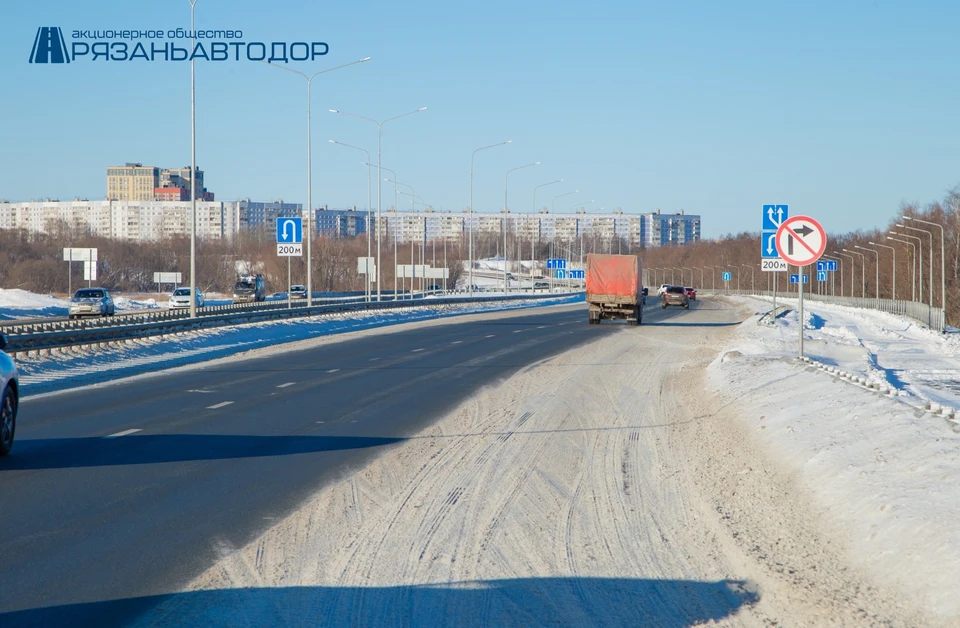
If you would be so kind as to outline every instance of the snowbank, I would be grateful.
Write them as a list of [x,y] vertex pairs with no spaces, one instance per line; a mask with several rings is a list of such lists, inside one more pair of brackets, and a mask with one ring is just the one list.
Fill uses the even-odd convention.
[[[960,616],[960,527],[960,435],[948,420],[917,408],[930,400],[960,407],[958,338],[942,336],[895,315],[828,304],[805,303],[805,354],[827,366],[863,377],[866,384],[891,388],[895,396],[852,383],[826,371],[796,361],[798,316],[794,310],[771,326],[756,324],[757,317],[749,318],[710,368],[710,380],[718,395],[738,408],[743,421],[781,463],[801,480],[850,542],[851,562],[864,568],[881,582],[925,599],[928,609],[943,619]],[[752,299],[738,300],[765,311],[770,306]]]

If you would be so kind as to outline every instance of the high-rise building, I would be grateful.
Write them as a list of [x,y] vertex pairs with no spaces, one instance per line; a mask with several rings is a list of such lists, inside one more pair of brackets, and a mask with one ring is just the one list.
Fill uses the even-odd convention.
[[[107,167],[107,200],[134,200],[141,201],[190,199],[190,167],[166,169],[129,162],[122,167]],[[206,190],[203,183],[203,172],[197,168],[196,197],[198,201],[214,201],[214,194]],[[159,193],[158,189],[163,187],[164,191]],[[171,189],[180,191],[172,193]]]
[[107,167],[107,200],[147,201],[154,200],[155,196],[154,192],[155,188],[160,187],[160,169],[152,166],[144,166],[140,163],[128,163],[121,167]]

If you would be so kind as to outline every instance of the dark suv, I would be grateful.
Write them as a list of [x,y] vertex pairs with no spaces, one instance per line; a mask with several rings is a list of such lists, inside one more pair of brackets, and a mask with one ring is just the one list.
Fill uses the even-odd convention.
[[669,286],[663,294],[661,305],[664,310],[669,306],[681,306],[685,309],[689,309],[689,298],[683,286]]

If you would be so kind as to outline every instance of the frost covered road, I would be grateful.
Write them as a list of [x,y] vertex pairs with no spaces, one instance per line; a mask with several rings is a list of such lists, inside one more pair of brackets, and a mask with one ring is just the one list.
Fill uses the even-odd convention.
[[[20,470],[3,471],[5,559],[17,568],[0,571],[4,625],[56,623],[57,618],[126,621],[145,626],[537,625],[686,626],[712,621],[724,625],[921,625],[914,612],[841,561],[843,543],[819,527],[816,509],[748,442],[734,417],[704,387],[705,370],[744,315],[719,302],[700,302],[691,310],[647,308],[642,328],[609,323],[588,327],[583,306],[489,316],[331,344],[322,355],[311,350],[270,358],[270,369],[253,369],[254,361],[193,371],[180,379],[149,397],[148,388],[101,389],[129,411],[115,414],[117,431],[145,425],[164,430],[95,442],[92,448],[19,441]],[[90,428],[84,423],[47,420],[23,438],[52,438],[43,430]],[[172,397],[191,406],[181,415],[163,405],[172,390],[209,390]],[[355,394],[371,394],[363,403],[345,401]],[[52,448],[37,457],[31,446]]]

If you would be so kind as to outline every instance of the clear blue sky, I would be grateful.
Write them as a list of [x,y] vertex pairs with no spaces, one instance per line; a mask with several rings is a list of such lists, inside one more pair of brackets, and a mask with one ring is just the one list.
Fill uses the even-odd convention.
[[[792,212],[816,216],[832,232],[883,225],[902,201],[935,201],[960,180],[956,60],[960,58],[960,2],[716,0],[590,2],[493,0],[471,4],[446,0],[325,2],[198,0],[197,28],[242,29],[245,41],[325,41],[331,48],[326,58],[289,65],[308,73],[371,55],[372,61],[316,78],[313,90],[313,204],[366,206],[366,173],[359,153],[327,143],[332,138],[376,151],[376,126],[326,112],[330,107],[380,119],[426,105],[427,111],[384,125],[382,162],[436,209],[463,210],[468,203],[470,154],[474,148],[512,138],[513,144],[477,154],[474,207],[483,212],[502,208],[505,170],[537,160],[543,164],[510,175],[510,204],[515,210],[532,208],[534,185],[563,177],[567,182],[539,190],[538,205],[548,205],[554,195],[579,187],[581,194],[557,200],[557,210],[567,211],[576,200],[597,199],[593,206],[637,212],[657,209],[703,214],[704,237],[758,228],[763,203],[790,203]],[[68,38],[73,29],[189,28],[188,1],[134,2],[127,0],[39,0],[5,5],[0,35],[0,198],[16,201],[45,198],[104,198],[106,166],[132,161],[161,166],[189,165],[189,63],[78,61],[69,65],[29,65],[28,58],[38,26],[60,26]],[[259,62],[197,62],[197,161],[218,199],[306,201],[305,80]],[[392,205],[392,186],[384,186],[384,208]]]

